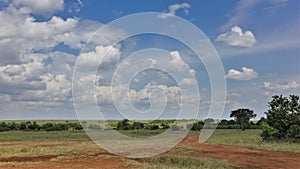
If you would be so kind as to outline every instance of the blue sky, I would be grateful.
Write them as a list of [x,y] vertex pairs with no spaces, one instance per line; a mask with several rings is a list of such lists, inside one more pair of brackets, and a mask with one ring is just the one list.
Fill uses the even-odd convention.
[[[103,1],[81,0],[41,0],[37,2],[33,0],[0,0],[0,119],[75,119],[76,115],[73,104],[72,85],[72,78],[76,60],[80,62],[78,70],[90,73],[75,81],[84,86],[85,82],[90,81],[94,79],[91,67],[96,66],[102,54],[107,53],[97,70],[95,93],[88,93],[84,88],[77,101],[83,101],[94,95],[100,110],[106,118],[122,118],[118,110],[134,113],[143,111],[147,113],[135,118],[148,118],[159,111],[166,97],[166,111],[162,118],[175,118],[180,106],[180,96],[184,90],[187,94],[187,99],[182,104],[191,105],[190,109],[185,110],[187,114],[195,110],[193,106],[199,104],[199,113],[198,118],[206,118],[209,109],[211,97],[211,86],[205,65],[198,58],[187,46],[169,37],[159,35],[147,34],[131,37],[114,46],[113,42],[127,33],[122,28],[114,27],[107,29],[101,34],[94,34],[96,30],[121,17],[132,14],[146,12],[161,12],[159,19],[166,21],[171,20],[178,16],[193,24],[205,34],[215,48],[218,53],[223,65],[227,87],[227,94],[224,111],[223,118],[228,118],[230,111],[234,109],[247,107],[254,110],[258,115],[257,119],[262,116],[267,109],[267,102],[271,100],[271,96],[277,94],[287,95],[292,94],[300,95],[300,2],[296,0],[251,0],[239,1],[235,0],[221,1],[142,1],[136,0],[129,2],[118,0]],[[141,72],[134,77],[129,77],[131,71],[155,65],[166,68],[166,72],[158,70],[149,70]],[[124,96],[124,91],[129,88],[131,100],[113,97],[110,89]],[[162,49],[166,52],[155,51],[152,55],[141,49],[156,48]],[[179,82],[174,81],[174,77],[170,76],[170,71],[178,76]],[[129,108],[127,103],[132,103],[135,109]],[[198,89],[200,96],[200,101],[196,95]],[[153,111],[146,111],[153,105]],[[182,83],[186,90],[180,89]],[[128,80],[131,84],[125,84]]]

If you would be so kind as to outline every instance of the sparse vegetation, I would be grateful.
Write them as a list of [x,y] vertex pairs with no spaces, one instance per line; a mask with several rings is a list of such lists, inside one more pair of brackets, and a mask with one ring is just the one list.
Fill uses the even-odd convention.
[[224,160],[213,159],[209,158],[200,158],[185,156],[184,156],[165,155],[161,156],[160,156],[150,159],[148,163],[145,164],[145,168],[154,169],[158,168],[169,169],[197,169],[201,168],[210,169],[222,169],[229,168],[234,165],[231,165]]

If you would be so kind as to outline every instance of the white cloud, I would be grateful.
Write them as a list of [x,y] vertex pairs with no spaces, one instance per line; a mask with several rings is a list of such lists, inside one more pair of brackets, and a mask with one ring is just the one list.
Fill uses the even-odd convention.
[[179,81],[179,85],[184,86],[197,85],[197,81],[195,79],[185,78],[180,82]]
[[31,53],[33,49],[34,50],[47,49],[51,48],[64,41],[64,39],[60,39],[59,37],[65,34],[72,32],[75,27],[78,23],[78,19],[74,18],[68,18],[65,20],[59,17],[53,16],[49,21],[37,22],[35,18],[29,15],[24,15],[19,13],[15,13],[7,9],[0,12],[0,21],[1,25],[0,30],[0,49],[2,54],[0,56],[1,61],[0,65],[22,63],[27,59],[23,56],[27,53]]
[[219,35],[216,39],[216,41],[220,42],[224,42],[226,44],[230,46],[238,47],[242,47],[249,48],[254,46],[256,42],[256,39],[254,35],[250,30],[244,31],[239,27],[237,26],[233,26],[230,31],[224,33]]
[[[87,20],[81,20],[78,18],[69,18],[63,19],[60,17],[54,16],[48,20],[44,21],[37,21],[33,16],[25,14],[21,12],[13,6],[9,6],[9,7],[0,12],[0,49],[1,53],[0,58],[1,62],[0,65],[24,63],[24,59],[23,54],[30,53],[34,50],[39,50],[50,49],[62,43],[74,49],[81,49],[83,46],[96,30],[103,26],[101,23]],[[121,36],[122,32],[120,31],[107,28],[105,32],[101,34],[99,33],[94,34],[94,38],[90,39],[90,43],[96,46],[101,45],[110,45],[112,41]]]
[[17,7],[18,7],[23,11],[27,11],[31,13],[43,15],[51,15],[57,11],[63,10],[64,6],[64,0],[13,0],[13,4]]
[[179,52],[177,51],[171,51],[170,53],[171,57],[170,61],[167,66],[167,70],[171,72],[172,73],[180,73],[184,72],[189,71],[189,67],[181,58],[181,56]]
[[226,78],[230,79],[239,80],[250,80],[257,77],[258,75],[258,73],[253,70],[253,69],[245,67],[244,68],[243,66],[242,71],[239,71],[234,69],[230,69],[227,74],[226,77]]
[[293,82],[289,82],[284,84],[279,84],[268,82],[264,82],[263,84],[263,88],[269,91],[285,91],[298,88],[300,85],[300,84],[294,81]]
[[163,13],[157,17],[160,17],[158,18],[164,19],[175,16],[176,15],[176,11],[180,9],[183,9],[186,15],[187,13],[188,15],[189,11],[188,9],[191,7],[190,4],[186,3],[182,3],[180,4],[174,4],[169,6],[168,11],[167,13]]
[[77,63],[77,67],[81,70],[91,70],[95,71],[97,69],[98,63],[102,63],[98,66],[101,68],[105,68],[106,69],[114,67],[119,61],[120,57],[120,53],[119,49],[114,47],[110,45],[111,46],[97,46],[94,51],[86,53],[82,53],[78,56]]
[[[70,103],[71,95],[71,79],[73,71],[73,67],[75,62],[76,57],[74,55],[58,52],[53,53],[37,54],[29,54],[25,56],[31,61],[24,63],[20,64],[0,66],[0,92],[11,96],[13,102],[23,102],[26,106],[30,102],[36,102],[40,105],[47,104],[51,102],[61,102]],[[52,62],[49,62],[47,66],[45,65],[47,61],[46,60],[47,58],[51,58]],[[31,105],[34,103],[30,103]]]

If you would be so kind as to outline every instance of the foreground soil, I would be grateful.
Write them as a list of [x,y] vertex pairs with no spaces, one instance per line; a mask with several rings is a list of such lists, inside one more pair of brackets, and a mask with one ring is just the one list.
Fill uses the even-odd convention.
[[[277,152],[271,151],[253,149],[241,146],[229,145],[203,144],[198,143],[198,134],[189,134],[178,146],[187,147],[200,151],[188,151],[182,152],[175,149],[165,153],[170,155],[174,154],[178,155],[182,154],[195,157],[206,157],[225,160],[232,164],[236,164],[236,168],[267,169],[278,169],[282,168],[291,169],[299,169],[300,163],[300,153]],[[15,168],[27,169],[28,168],[43,168],[47,169],[62,168],[82,169],[91,168],[114,169],[129,168],[143,168],[143,161],[138,159],[129,159],[113,155],[104,150],[94,146],[87,148],[84,151],[73,154],[47,155],[46,156],[18,157],[0,158],[0,168],[10,169]],[[52,146],[54,145],[40,144],[40,145],[35,142],[28,142],[25,144],[35,144],[38,146]],[[90,140],[69,140],[74,142],[81,141],[90,142]],[[57,143],[61,146],[64,143]],[[7,145],[13,144],[12,142]]]
[[231,145],[227,145],[205,144],[201,144],[197,143],[198,135],[194,134],[191,134],[183,140],[179,145],[191,146],[195,148],[200,149],[204,151],[204,153],[199,154],[199,157],[208,157],[227,160],[229,163],[242,165],[243,168],[260,169],[258,168],[267,169],[265,168],[272,169],[300,169],[300,153],[296,153],[280,152],[261,150],[253,149],[241,146]]

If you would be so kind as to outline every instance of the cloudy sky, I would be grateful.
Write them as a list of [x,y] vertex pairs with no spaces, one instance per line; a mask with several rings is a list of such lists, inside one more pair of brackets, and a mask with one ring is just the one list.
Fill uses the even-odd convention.
[[[129,33],[119,27],[110,27],[100,32],[95,32],[106,24],[123,16],[136,13],[147,12],[160,12],[156,19],[162,21],[170,21],[178,16],[193,24],[204,33],[214,46],[223,64],[224,75],[227,85],[227,95],[223,117],[228,118],[230,111],[237,108],[249,108],[254,110],[258,115],[257,119],[262,116],[267,109],[267,102],[271,100],[271,96],[277,94],[287,95],[292,94],[300,95],[300,0],[280,0],[206,1],[141,1],[135,0],[130,3],[119,0],[102,1],[82,0],[0,0],[0,119],[76,119],[73,101],[82,102],[92,99],[96,100],[99,109],[105,117],[110,119],[123,118],[126,111],[126,116],[133,119],[146,118],[176,118],[181,106],[185,105],[182,114],[188,114],[195,111],[200,112],[197,118],[206,118],[211,102],[211,84],[209,74],[201,60],[186,46],[180,42],[162,35],[146,34],[127,38],[115,45],[115,41]],[[76,62],[76,70],[83,75],[76,77],[75,83],[82,88],[76,94],[72,96],[72,80]],[[87,83],[96,80],[92,90],[86,88],[90,87]],[[86,105],[87,117],[94,117],[88,115],[92,110]],[[200,105],[198,111],[195,105]],[[97,69],[96,76],[93,68]],[[99,59],[103,61],[98,65]],[[170,27],[175,26],[170,22]],[[130,25],[134,27],[139,25]]]

